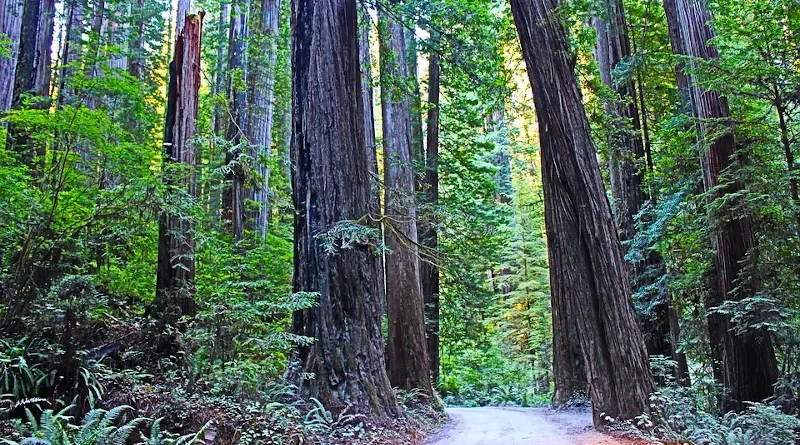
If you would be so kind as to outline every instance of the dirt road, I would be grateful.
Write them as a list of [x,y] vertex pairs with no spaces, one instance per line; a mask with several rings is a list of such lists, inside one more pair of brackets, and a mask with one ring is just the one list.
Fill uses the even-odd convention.
[[587,411],[576,411],[558,412],[543,408],[451,408],[446,410],[450,419],[448,423],[440,433],[429,441],[427,445],[620,445],[629,443],[594,431],[591,427],[591,414]]

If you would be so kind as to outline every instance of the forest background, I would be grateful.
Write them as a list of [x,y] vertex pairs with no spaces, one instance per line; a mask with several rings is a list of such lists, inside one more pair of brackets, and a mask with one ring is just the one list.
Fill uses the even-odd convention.
[[[66,425],[91,413],[121,424],[145,425],[127,406],[180,434],[218,435],[223,442],[264,443],[299,440],[378,440],[398,430],[407,435],[439,419],[436,397],[413,390],[397,390],[408,415],[390,426],[377,426],[300,394],[292,352],[314,341],[292,329],[292,313],[315,307],[317,294],[293,291],[292,110],[291,4],[277,0],[170,2],[158,0],[1,0],[0,79],[5,145],[0,151],[0,405],[9,428],[32,434],[47,422]],[[572,0],[559,3],[556,15],[569,36],[569,51],[627,261],[633,265],[633,299],[658,389],[651,401],[663,419],[641,418],[628,425],[642,434],[709,443],[793,443],[798,379],[798,191],[796,166],[800,105],[800,6],[795,0],[707,1],[718,58],[700,59],[676,49],[669,2]],[[359,4],[359,31],[363,92],[375,92],[362,106],[373,118],[377,179],[386,175],[384,108],[396,90],[408,96],[413,168],[423,260],[437,267],[438,290],[425,295],[427,339],[435,338],[434,387],[446,405],[586,405],[585,380],[578,376],[568,394],[554,394],[554,340],[539,132],[529,78],[510,7],[503,1],[437,0]],[[727,317],[740,331],[765,334],[775,369],[771,403],[729,407],[712,348],[715,317]],[[169,67],[185,24],[202,27],[195,130],[190,138],[193,160],[188,167],[163,134],[168,111]],[[753,247],[740,258],[731,301],[714,301],[715,231],[743,215],[751,222]],[[720,137],[729,123],[736,129],[736,157],[713,187],[704,187],[703,136]],[[731,110],[724,126],[694,112],[686,80],[727,97]],[[380,39],[392,26],[403,30],[405,77],[385,74],[399,53],[381,49]],[[372,240],[374,228],[344,225],[328,234],[332,249]],[[611,22],[623,22],[629,48],[610,63],[601,50]],[[643,200],[633,212],[619,180],[627,167]],[[164,236],[183,246],[190,232],[192,250],[159,259]],[[184,273],[193,275],[191,293],[174,284]],[[179,310],[158,297],[165,288],[173,290]],[[389,265],[392,250],[378,240],[374,246]],[[619,143],[640,139],[641,156]],[[431,157],[431,121],[437,130],[435,159]],[[383,333],[389,337],[389,318],[383,314]],[[164,435],[157,422],[150,439]],[[374,186],[392,192],[384,180]]]

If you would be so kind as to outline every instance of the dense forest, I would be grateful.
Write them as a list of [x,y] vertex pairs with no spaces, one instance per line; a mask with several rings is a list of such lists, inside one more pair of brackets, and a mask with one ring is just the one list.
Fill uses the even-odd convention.
[[593,427],[647,441],[729,445],[794,445],[800,438],[800,191],[800,2],[794,0],[57,0],[0,0],[0,442],[12,444],[420,444],[448,421],[445,407],[509,406],[591,411]]

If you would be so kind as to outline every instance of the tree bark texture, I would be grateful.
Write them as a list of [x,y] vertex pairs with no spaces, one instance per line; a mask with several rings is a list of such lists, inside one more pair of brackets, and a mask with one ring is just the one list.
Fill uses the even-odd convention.
[[[555,14],[558,0],[511,0],[511,6],[533,90],[540,134],[545,206],[545,218],[551,274],[551,289],[554,306],[565,305],[573,323],[577,324],[590,390],[595,426],[605,424],[605,416],[625,420],[649,411],[649,396],[653,388],[645,347],[632,305],[628,274],[604,189],[588,122],[578,88],[566,32]],[[554,337],[564,334],[554,331]],[[557,319],[553,326],[558,329]]]
[[[739,336],[729,316],[721,314],[709,314],[709,334],[716,375],[727,390],[722,407],[725,411],[746,409],[745,401],[759,401],[772,395],[778,372],[771,336],[766,329],[752,330]],[[745,156],[737,149],[728,101],[719,92],[704,89],[699,83],[696,75],[688,74],[690,96],[693,112],[698,121],[697,128],[705,190],[709,191],[724,184],[712,198],[721,198],[726,195],[740,193],[745,185],[738,179],[721,178],[722,173],[747,162]],[[752,220],[746,213],[732,214],[731,206],[727,206],[711,217],[716,218],[716,230],[712,242],[715,252],[714,264],[715,286],[705,304],[710,310],[728,300],[737,300],[755,295],[761,286],[756,277],[741,277],[744,262],[748,253],[756,249]],[[707,42],[715,36],[709,23],[711,15],[703,2],[692,0],[676,0],[682,45],[687,55],[697,60],[713,61],[719,57],[716,49]]]
[[551,301],[551,309],[553,324],[553,376],[555,387],[552,402],[554,408],[568,407],[571,399],[587,396],[587,377],[576,323],[570,315],[567,299],[553,297]]
[[[601,14],[593,19],[597,35],[596,55],[602,83],[616,95],[605,101],[604,106],[608,136],[609,164],[612,193],[613,211],[620,239],[624,244],[632,240],[635,234],[635,219],[648,197],[643,189],[646,158],[636,98],[637,94],[632,77],[628,80],[613,79],[612,73],[619,64],[628,61],[633,55],[629,39],[622,0],[603,0]],[[641,321],[646,346],[649,355],[661,355],[676,360],[679,364],[675,374],[678,379],[686,378],[682,371],[686,367],[685,356],[678,354],[673,346],[677,341],[677,337],[673,339],[673,329],[678,325],[670,323],[674,315],[670,295],[665,292],[650,296],[651,314],[643,314]],[[631,282],[637,288],[652,285],[652,278],[643,275],[648,267],[665,272],[662,257],[653,251],[645,261],[629,264]]]
[[[372,225],[380,230],[381,226],[377,219],[382,213],[380,194],[380,186],[377,153],[374,113],[374,96],[372,66],[370,50],[370,31],[372,27],[371,17],[365,6],[359,4],[359,53],[361,73],[362,102],[364,109],[364,124],[365,146],[370,178],[370,212],[376,220]],[[385,272],[383,255],[375,255],[378,266],[379,298],[383,308],[380,312],[384,313],[386,299],[385,286]]]
[[385,242],[391,253],[385,256],[388,323],[387,365],[391,385],[409,389],[418,388],[432,395],[431,379],[426,347],[423,302],[420,281],[416,201],[416,184],[413,166],[412,139],[409,93],[406,89],[408,76],[405,57],[406,45],[403,24],[379,10],[380,71],[383,126],[385,209],[386,217],[384,224]]
[[[200,64],[200,55],[203,15],[188,15],[183,30],[176,40],[174,59],[170,66],[170,77],[164,141],[165,151],[165,164],[180,164],[179,168],[166,172],[168,185],[186,189],[189,199],[197,199],[197,188],[195,178],[195,168],[198,151],[191,141],[195,134],[198,108],[198,94],[201,81]],[[177,306],[183,315],[193,316],[196,312],[194,279],[195,275],[193,226],[190,218],[167,211],[162,213],[159,230],[159,244],[156,300],[164,309],[168,306]]]
[[429,60],[427,129],[427,148],[425,166],[424,198],[428,211],[428,216],[424,222],[422,235],[420,240],[426,251],[420,264],[420,276],[426,323],[427,349],[433,383],[438,381],[440,365],[439,342],[439,298],[440,290],[438,260],[436,256],[438,249],[438,234],[435,217],[439,202],[439,181],[438,177],[439,143],[440,93],[440,55],[435,51],[430,53]]
[[[681,26],[678,8],[677,0],[663,0],[663,5],[668,28],[668,33],[673,54],[680,56],[686,55],[686,52],[681,34]],[[676,81],[683,108],[688,112],[690,107],[689,88],[689,78],[685,72],[685,64],[682,59],[678,59],[675,66]]]
[[186,18],[189,13],[191,9],[191,0],[178,0],[177,5],[176,24],[175,28],[175,32],[176,40],[182,33],[183,27],[185,26]]
[[248,74],[250,78],[250,104],[248,112],[248,130],[251,155],[255,168],[255,179],[253,189],[253,200],[259,206],[253,217],[253,229],[260,240],[266,240],[269,222],[270,172],[269,165],[272,149],[272,132],[274,112],[275,80],[279,32],[280,0],[261,0],[253,8],[254,25],[252,35]]
[[232,3],[228,51],[228,89],[230,101],[230,119],[226,136],[231,145],[226,153],[226,186],[223,198],[223,215],[229,226],[234,242],[243,240],[246,221],[245,204],[247,197],[246,185],[248,169],[249,146],[247,137],[248,133],[248,89],[246,83],[248,77],[247,48],[250,34],[248,21],[249,7],[249,0],[236,0]]
[[633,80],[621,81],[612,78],[612,72],[617,65],[632,56],[623,7],[621,0],[605,0],[600,3],[603,7],[602,15],[593,19],[597,35],[597,42],[595,55],[599,65],[601,82],[614,93],[616,97],[605,100],[604,105],[608,135],[610,179],[613,199],[612,208],[620,237],[623,242],[632,239],[635,232],[634,219],[644,201],[642,190],[644,150],[642,140],[638,109],[636,104]]
[[[30,94],[35,100],[32,107],[45,110],[49,105],[49,90],[51,78],[51,49],[53,38],[55,0],[23,0],[23,10],[21,20],[17,62],[15,69],[11,108],[18,109],[22,107],[25,96]],[[22,162],[30,168],[35,176],[41,173],[44,157],[44,146],[40,144],[35,146],[33,141],[21,130],[10,125],[7,141],[11,149],[20,153]],[[36,157],[39,161],[35,162]]]
[[406,69],[410,85],[409,104],[411,124],[412,155],[415,178],[415,185],[417,193],[422,191],[424,176],[425,152],[422,121],[422,106],[418,70],[418,62],[417,39],[412,30],[406,30]]
[[376,265],[372,246],[357,244],[328,255],[317,235],[327,233],[341,221],[358,220],[369,212],[370,192],[368,166],[364,138],[364,112],[361,99],[356,2],[352,0],[293,0],[292,5],[293,129],[292,133],[293,187],[295,243],[293,287],[296,291],[319,292],[318,306],[294,313],[293,327],[294,333],[316,338],[313,344],[299,348],[300,372],[314,374],[314,379],[299,377],[300,394],[317,398],[331,411],[339,412],[351,404],[355,411],[379,418],[395,417],[400,411],[385,369]]
[[0,113],[10,109],[14,90],[14,79],[19,51],[20,36],[23,10],[23,0],[0,0],[0,33],[5,34],[8,38],[10,43],[9,48],[9,58],[0,58],[0,101]]

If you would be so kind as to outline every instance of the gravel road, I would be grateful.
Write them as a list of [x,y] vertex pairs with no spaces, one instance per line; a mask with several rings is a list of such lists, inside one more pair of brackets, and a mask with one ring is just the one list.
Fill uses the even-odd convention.
[[633,443],[595,432],[591,426],[591,414],[587,411],[555,411],[545,408],[506,408],[485,407],[481,408],[447,408],[449,420],[444,429],[429,441],[427,445],[620,445]]

